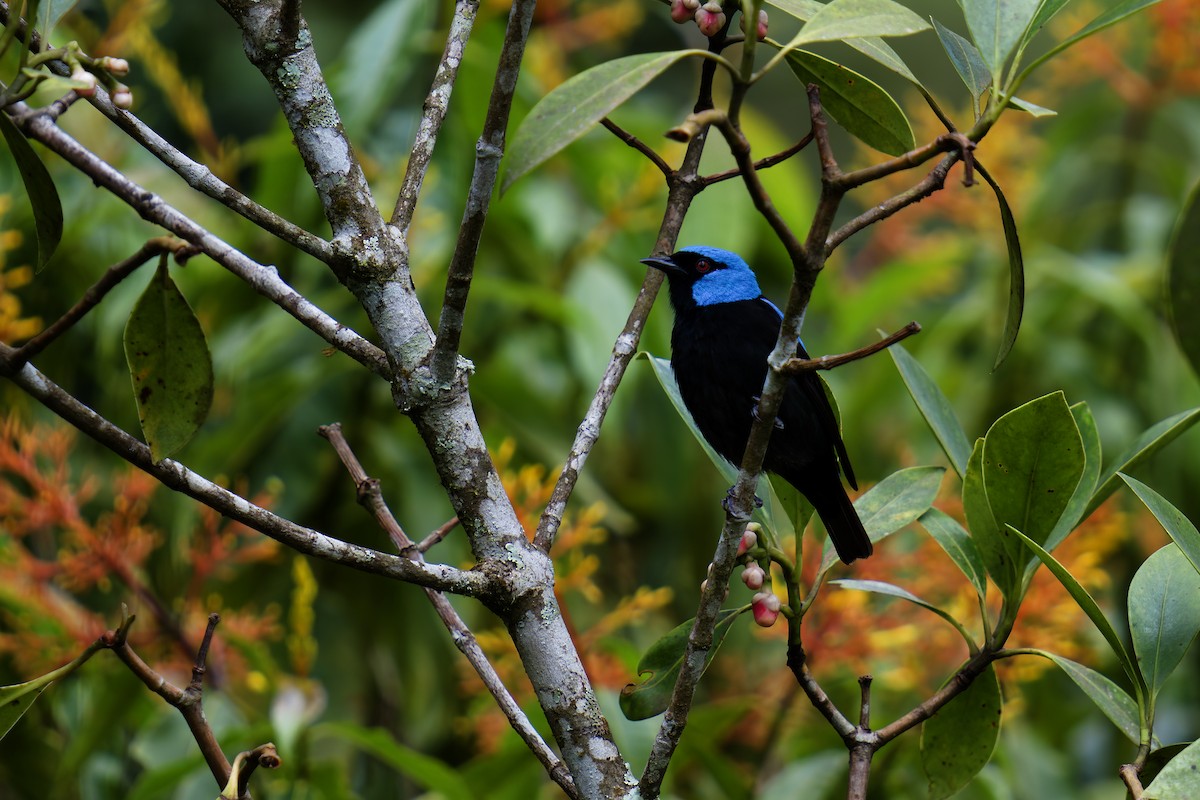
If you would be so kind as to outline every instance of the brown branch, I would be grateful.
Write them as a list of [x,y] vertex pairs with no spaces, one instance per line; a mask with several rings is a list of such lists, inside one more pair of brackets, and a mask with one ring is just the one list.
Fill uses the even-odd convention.
[[666,161],[652,148],[633,134],[626,131],[608,117],[603,117],[599,123],[627,145],[641,153],[655,165],[668,179],[673,175],[674,171]]
[[[455,644],[478,674],[515,731],[539,760],[550,776],[571,799],[578,796],[573,780],[563,763],[540,736],[511,694],[479,645],[473,634],[442,592],[426,587],[425,593]],[[330,442],[355,484],[359,501],[383,528],[402,555],[423,564],[421,550],[407,536],[382,498],[379,481],[368,476],[343,434],[340,422],[318,428],[319,434]],[[442,527],[448,531],[453,525],[448,523]],[[457,517],[451,523],[457,524]]]
[[228,784],[222,793],[220,798],[232,800],[248,796],[248,785],[250,777],[259,766],[268,769],[275,769],[281,766],[282,762],[273,743],[266,743],[248,751],[242,751],[235,757],[230,778],[230,784],[236,779],[235,795],[231,799]]
[[1144,788],[1140,780],[1139,773],[1139,769],[1134,763],[1128,763],[1120,766],[1119,771],[1119,775],[1121,779],[1126,785],[1132,800],[1141,800],[1144,796]]
[[965,164],[964,185],[968,186],[973,185],[972,154],[977,145],[960,132],[952,131],[940,135],[932,142],[884,162],[851,172],[840,174],[835,180],[843,190],[849,190],[892,174],[919,166],[941,153],[950,152],[958,152]]
[[797,644],[789,644],[787,651],[787,665],[814,707],[823,715],[837,734],[850,744],[857,729],[855,725],[840,711],[818,683],[808,667],[803,647]]
[[53,323],[16,350],[12,358],[13,367],[17,367],[32,359],[73,326],[101,301],[107,293],[140,266],[156,256],[169,252],[174,253],[179,263],[196,252],[194,247],[180,240],[169,237],[158,237],[148,241],[130,257],[108,268],[98,281],[86,291],[78,302]]
[[860,709],[859,728],[862,730],[870,730],[871,688],[873,678],[870,674],[860,676],[858,680],[860,687]]
[[[754,162],[754,170],[759,171],[770,168],[785,161],[805,148],[813,141],[813,134],[811,131],[793,145],[782,151]],[[712,185],[742,175],[741,168],[734,168],[720,173],[707,176],[702,179],[706,186]]]
[[791,358],[781,367],[781,371],[789,375],[818,370],[830,370],[848,363],[865,358],[887,348],[900,341],[921,331],[921,326],[914,320],[901,329],[877,342],[847,353],[836,355],[827,355],[816,358]]
[[454,516],[429,534],[416,545],[416,549],[422,553],[426,553],[430,549],[441,541],[460,524],[459,518]]

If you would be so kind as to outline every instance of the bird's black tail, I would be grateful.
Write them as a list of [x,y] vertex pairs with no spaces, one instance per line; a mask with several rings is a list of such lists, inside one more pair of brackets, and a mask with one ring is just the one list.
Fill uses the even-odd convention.
[[823,481],[820,487],[804,493],[808,500],[812,503],[825,526],[840,559],[848,564],[857,559],[869,557],[873,551],[873,546],[852,503],[835,474],[830,481]]

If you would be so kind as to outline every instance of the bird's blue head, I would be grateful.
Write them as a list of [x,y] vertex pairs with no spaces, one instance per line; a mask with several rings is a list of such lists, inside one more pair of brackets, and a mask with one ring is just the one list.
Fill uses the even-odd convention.
[[686,247],[670,256],[643,259],[642,263],[662,270],[667,274],[670,284],[672,301],[678,310],[680,303],[689,300],[697,306],[705,306],[756,299],[762,294],[755,276],[746,262],[735,253],[719,248],[704,246]]

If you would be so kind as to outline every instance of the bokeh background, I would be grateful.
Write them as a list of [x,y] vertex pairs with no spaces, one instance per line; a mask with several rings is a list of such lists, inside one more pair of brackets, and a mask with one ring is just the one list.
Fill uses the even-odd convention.
[[[419,590],[301,558],[166,491],[68,429],[9,385],[0,384],[0,685],[23,681],[69,660],[130,607],[139,615],[132,641],[145,659],[181,683],[210,611],[222,613],[205,707],[228,753],[274,739],[286,766],[254,783],[256,797],[558,797],[454,649]],[[1110,458],[1153,422],[1200,403],[1200,385],[1174,343],[1165,315],[1163,255],[1189,187],[1200,173],[1200,7],[1190,0],[1168,0],[1070,50],[1041,70],[1021,93],[1058,116],[1006,115],[977,152],[1004,189],[1020,226],[1028,283],[1023,331],[1008,362],[992,372],[1007,296],[1007,256],[994,196],[984,185],[964,189],[955,171],[943,192],[856,237],[840,249],[819,282],[803,336],[813,354],[845,352],[916,319],[925,330],[906,344],[946,392],[971,438],[1012,407],[1056,389],[1091,406]],[[472,397],[509,489],[531,531],[634,298],[662,215],[665,190],[658,170],[603,130],[594,131],[495,199],[480,251],[462,350],[476,364]],[[172,270],[208,334],[218,384],[211,416],[181,460],[305,524],[364,545],[387,547],[316,426],[338,420],[409,534],[422,536],[452,516],[422,444],[381,383],[205,258]],[[626,753],[640,770],[657,722],[624,722],[615,702],[646,646],[691,615],[721,520],[724,485],[662,393],[646,362],[633,363],[587,465],[556,552],[564,608]],[[316,198],[265,83],[244,58],[237,29],[214,3],[84,0],[65,26],[89,53],[127,57],[137,113],[176,145],[261,203],[317,233],[328,234]],[[212,798],[213,784],[180,718],[104,652],[45,694],[0,745],[0,796],[16,798]],[[785,670],[782,630],[754,630],[748,619],[732,633],[705,680],[666,788],[677,798],[832,797],[844,789],[845,751]],[[391,209],[452,8],[448,1],[308,2],[303,6],[345,122],[383,209]],[[995,759],[963,798],[1121,798],[1116,769],[1134,750],[1069,681],[1046,664],[1024,659],[1004,666],[1005,728]],[[35,278],[31,213],[10,162],[0,158],[0,339],[19,342],[62,313],[101,272],[159,232],[49,154],[67,225],[55,259]],[[842,707],[854,708],[858,673],[874,673],[876,720],[891,719],[937,687],[966,654],[953,629],[918,608],[828,587],[805,628],[813,669]],[[503,31],[506,3],[484,0],[413,228],[413,276],[428,314],[436,317]],[[540,4],[513,110],[514,126],[544,93],[579,70],[619,55],[700,44],[695,27],[671,24],[667,6],[645,0],[545,0]],[[325,267],[200,196],[81,102],[61,123],[102,157],[285,278],[336,318],[368,334],[366,318]],[[886,354],[831,372],[857,474],[868,486],[901,467],[946,462]],[[150,272],[141,270],[35,363],[52,378],[131,432],[138,426],[121,344],[123,325]],[[1167,538],[1140,505],[1118,492],[1058,553],[1118,622],[1132,571]],[[734,180],[700,195],[680,239],[738,250],[754,265],[769,296],[783,297],[789,276],[784,253]],[[937,547],[917,527],[892,536],[853,576],[890,580],[973,620],[972,591]],[[1012,643],[1049,648],[1122,679],[1084,616],[1046,574],[1036,581]],[[672,162],[683,150],[661,137],[694,103],[695,64],[677,66],[613,115]],[[782,69],[754,90],[743,121],[757,156],[781,150],[808,131],[797,82]],[[1200,440],[1189,433],[1136,473],[1199,520]],[[931,32],[893,44],[956,120],[970,122],[969,100]],[[1200,685],[1194,653],[1164,690],[1157,732],[1164,743],[1200,734]],[[803,232],[817,192],[813,156],[807,152],[768,171],[766,183],[783,214]],[[915,733],[880,752],[871,788],[881,798],[925,797]],[[539,716],[502,627],[475,603],[455,601],[532,715]],[[923,142],[941,131],[913,88],[840,46],[818,47],[894,91]],[[1067,37],[1102,10],[1102,2],[1075,0],[1036,45]],[[842,214],[864,209],[917,181],[917,172],[856,191]],[[667,356],[671,315],[663,297],[647,323],[642,348]],[[909,5],[965,34],[957,3],[932,0]],[[837,131],[835,149],[846,167],[881,158]],[[432,555],[453,565],[470,563],[465,542],[453,533]],[[946,478],[939,507],[959,516],[957,481]],[[732,164],[716,141],[704,163],[714,173]],[[772,12],[772,36],[783,39],[783,14]],[[730,603],[750,601],[735,580]]]

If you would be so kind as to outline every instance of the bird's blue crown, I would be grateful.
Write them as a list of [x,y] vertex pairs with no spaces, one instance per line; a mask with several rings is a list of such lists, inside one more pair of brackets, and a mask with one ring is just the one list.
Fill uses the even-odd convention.
[[723,265],[724,269],[718,269],[704,275],[693,283],[692,292],[693,299],[698,306],[704,306],[755,299],[760,297],[762,293],[755,276],[748,264],[739,256],[733,252],[718,248],[706,246],[685,247],[681,252],[689,252]]

